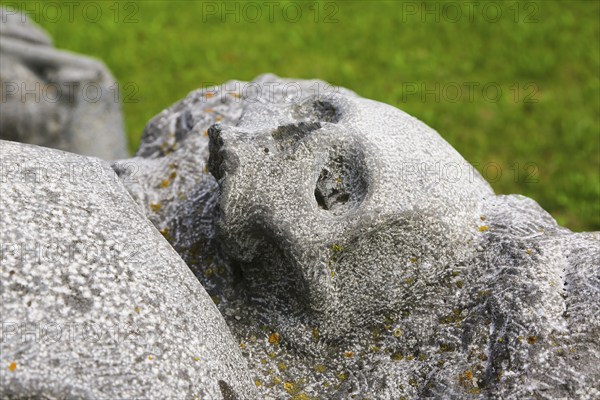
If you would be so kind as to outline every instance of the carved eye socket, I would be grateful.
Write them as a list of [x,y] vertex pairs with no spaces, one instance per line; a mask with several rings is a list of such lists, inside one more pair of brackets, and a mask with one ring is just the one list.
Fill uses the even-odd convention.
[[350,154],[346,152],[330,158],[323,167],[318,178],[314,192],[315,199],[319,207],[330,212],[335,215],[340,215],[358,206],[365,198],[367,191],[366,169],[362,157],[356,154]]

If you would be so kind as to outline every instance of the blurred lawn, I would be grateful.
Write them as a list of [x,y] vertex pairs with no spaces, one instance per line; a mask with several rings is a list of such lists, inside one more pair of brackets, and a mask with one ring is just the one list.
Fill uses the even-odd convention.
[[[269,7],[262,1],[254,2],[264,14],[254,23],[255,11],[238,2],[240,22],[235,22],[235,15],[222,15],[219,11],[236,7],[235,3],[189,1],[97,2],[86,9],[88,18],[84,18],[85,1],[74,8],[74,21],[70,21],[66,5],[58,22],[45,2],[1,2],[24,7],[53,37],[57,47],[96,56],[108,65],[123,86],[131,81],[139,87],[138,102],[123,104],[131,151],[137,148],[143,127],[150,118],[205,82],[221,83],[231,79],[249,80],[261,73],[272,72],[285,77],[318,78],[353,89],[360,95],[395,105],[434,127],[469,161],[478,165],[498,193],[520,193],[534,198],[561,223],[575,230],[600,230],[600,84],[599,35],[600,1],[557,1],[489,3],[484,1],[471,13],[467,2],[427,3],[428,15],[421,2],[385,1],[301,2],[302,16],[294,23],[283,18],[284,7],[290,20],[295,20],[295,8],[282,0],[273,10],[273,23],[269,19]],[[478,82],[472,96],[464,85],[460,99],[453,83]],[[502,169],[502,176],[496,180],[492,162]],[[95,10],[99,4],[103,13],[94,24]],[[496,84],[503,90],[494,102]],[[439,100],[422,89],[439,92]],[[503,14],[493,23],[498,7]],[[525,102],[527,94],[537,103]],[[490,89],[484,94],[481,88],[487,84]],[[216,7],[218,15],[208,15]]]

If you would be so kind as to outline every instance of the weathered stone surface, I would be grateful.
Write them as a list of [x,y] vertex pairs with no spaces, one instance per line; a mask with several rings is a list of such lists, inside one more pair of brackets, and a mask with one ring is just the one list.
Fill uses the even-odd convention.
[[223,319],[203,288],[181,259],[136,206],[110,166],[99,160],[30,145],[0,141],[1,172],[0,193],[0,219],[2,326],[0,349],[0,398],[19,399],[31,398],[74,399],[257,399],[244,361]]
[[127,150],[116,82],[104,64],[91,58],[52,48],[47,34],[26,19],[24,15],[10,9],[0,8],[0,79],[2,83],[2,112],[0,116],[0,138],[45,146],[108,159],[124,158],[127,154]]
[[[194,271],[220,309],[249,362],[262,398],[428,398],[594,398],[600,396],[600,238],[598,233],[573,233],[561,226],[532,200],[518,195],[496,196],[488,185],[449,144],[425,124],[395,108],[316,81],[289,81],[266,74],[250,84],[233,81],[220,87],[196,91],[149,122],[137,157],[114,165],[133,197]],[[290,84],[300,89],[300,97],[289,94]],[[263,90],[258,98],[250,88]]]

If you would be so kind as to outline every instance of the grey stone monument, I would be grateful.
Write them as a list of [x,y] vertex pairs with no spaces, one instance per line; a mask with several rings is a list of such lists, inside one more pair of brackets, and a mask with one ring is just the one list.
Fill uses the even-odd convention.
[[[3,396],[17,398],[33,396],[77,397],[255,399],[549,399],[594,399],[600,397],[600,236],[597,232],[575,233],[561,226],[533,200],[517,195],[497,196],[483,178],[433,129],[398,109],[317,80],[299,81],[264,75],[251,82],[230,81],[220,86],[195,91],[148,122],[137,156],[110,163],[35,147],[2,142],[2,270],[3,322],[3,339],[0,359]],[[71,340],[48,341],[49,328],[34,336],[29,324],[92,322],[101,327],[121,324],[139,326],[134,341]],[[98,246],[119,251],[99,253],[88,250]],[[29,164],[42,159],[41,171]]]
[[133,197],[197,275],[218,306],[241,347],[263,398],[403,399],[426,398],[594,398],[600,396],[600,239],[598,233],[574,233],[561,226],[533,200],[519,195],[497,196],[486,181],[434,130],[400,110],[319,81],[293,81],[266,74],[249,83],[232,81],[215,88],[196,91],[152,120],[146,128],[132,175],[119,163],[114,164]]
[[25,15],[8,8],[0,8],[0,75],[1,87],[0,138],[8,140],[34,144],[107,159],[123,158],[127,156],[127,148],[119,100],[117,83],[104,64],[92,58],[53,48],[51,40],[45,32],[28,20]]

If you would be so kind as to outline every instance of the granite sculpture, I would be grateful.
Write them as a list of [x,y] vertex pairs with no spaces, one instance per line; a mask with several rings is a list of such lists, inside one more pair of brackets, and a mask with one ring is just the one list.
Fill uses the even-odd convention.
[[128,153],[121,111],[119,85],[103,63],[89,57],[53,48],[52,41],[47,33],[31,22],[26,15],[3,6],[0,10],[0,76],[1,88],[0,139],[29,143],[107,159],[117,159],[126,157]]

